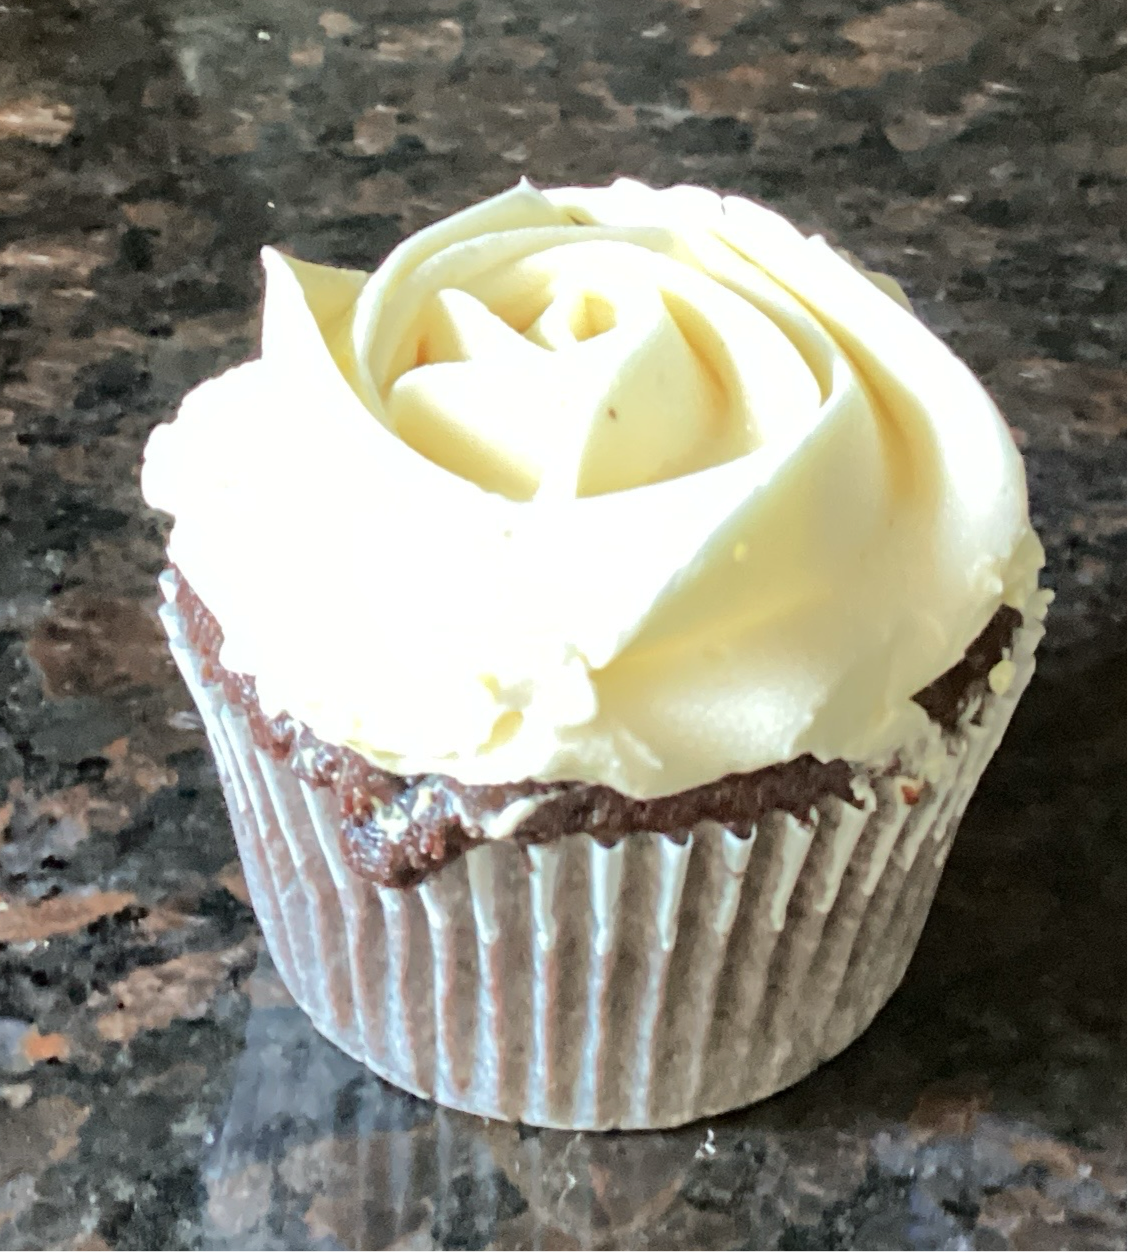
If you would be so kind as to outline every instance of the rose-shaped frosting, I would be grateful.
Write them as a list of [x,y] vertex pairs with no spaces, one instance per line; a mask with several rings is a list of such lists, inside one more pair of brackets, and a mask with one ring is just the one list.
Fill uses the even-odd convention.
[[863,761],[913,740],[926,726],[912,695],[954,664],[1002,603],[1021,607],[1034,588],[1043,553],[1029,526],[1022,462],[995,406],[964,365],[910,313],[900,294],[759,204],[683,186],[660,192],[623,179],[608,188],[538,191],[526,183],[410,237],[372,274],[313,266],[267,250],[262,355],[189,394],[176,420],[152,433],[142,479],[148,501],[175,515],[169,553],[224,628],[223,665],[255,676],[266,712],[289,711],[327,741],[348,744],[397,773],[441,772],[467,783],[579,779],[649,798],[808,753]]

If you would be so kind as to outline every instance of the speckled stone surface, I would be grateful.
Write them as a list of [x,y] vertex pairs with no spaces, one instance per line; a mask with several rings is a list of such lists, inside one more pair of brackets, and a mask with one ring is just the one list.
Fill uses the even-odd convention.
[[[1113,0],[573,0],[345,0],[333,11],[294,0],[9,0],[0,7],[0,1246],[11,1248],[1124,1248],[1124,514],[1123,21]],[[1028,457],[1033,507],[1058,593],[1039,675],[964,824],[919,951],[902,989],[860,1042],[809,1080],[758,1108],[668,1134],[587,1136],[495,1125],[436,1109],[384,1085],[319,1039],[289,1002],[261,949],[204,739],[153,621],[163,524],[141,504],[135,471],[145,435],[192,383],[253,350],[258,309],[257,246],[274,241],[309,259],[370,266],[404,233],[526,175],[543,182],[604,181],[615,172],[754,193],[904,280],[922,316],[978,369],[1003,406]]]

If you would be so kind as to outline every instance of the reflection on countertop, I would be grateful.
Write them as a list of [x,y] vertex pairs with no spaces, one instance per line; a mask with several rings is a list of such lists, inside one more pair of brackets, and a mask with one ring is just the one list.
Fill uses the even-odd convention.
[[[268,0],[10,0],[0,13],[0,533],[0,1245],[13,1248],[261,1247],[1106,1248],[1124,1247],[1124,510],[1123,27],[1119,4],[1037,0],[575,0],[340,0],[334,8]],[[1034,514],[1058,594],[1038,676],[964,823],[916,959],[896,997],[858,1044],[806,1081],[757,1108],[672,1132],[593,1136],[498,1125],[442,1110],[389,1088],[320,1039],[291,1003],[261,950],[204,738],[152,617],[164,531],[138,495],[136,468],[144,438],[191,384],[254,350],[258,309],[257,247],[271,241],[309,259],[370,267],[406,232],[516,181],[603,181],[618,172],[665,184],[683,179],[756,195],[903,280],[922,317],[976,368],[1000,402],[1027,457]]]

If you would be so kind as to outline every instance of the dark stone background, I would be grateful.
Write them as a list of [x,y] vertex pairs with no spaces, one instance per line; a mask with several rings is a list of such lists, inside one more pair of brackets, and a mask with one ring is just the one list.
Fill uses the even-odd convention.
[[[4,0],[0,31],[0,1247],[387,1247],[1124,1248],[1124,526],[1123,9],[1106,0],[347,0],[334,12],[292,0]],[[898,996],[854,1048],[798,1087],[752,1110],[669,1134],[585,1136],[493,1125],[440,1110],[390,1089],[322,1042],[289,1003],[261,951],[203,737],[152,620],[162,523],[142,506],[135,471],[146,434],[192,383],[254,350],[258,309],[257,247],[274,241],[307,258],[370,267],[404,233],[516,181],[604,181],[615,172],[756,194],[904,280],[923,318],[974,365],[1003,406],[1027,455],[1034,512],[1058,593],[1039,675],[965,822],[918,955]]]

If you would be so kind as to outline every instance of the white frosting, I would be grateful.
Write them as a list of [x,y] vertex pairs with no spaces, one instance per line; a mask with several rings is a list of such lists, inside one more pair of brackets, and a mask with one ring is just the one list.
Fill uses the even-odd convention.
[[609,188],[539,191],[525,184],[410,237],[371,275],[295,262],[267,248],[262,357],[200,386],[150,439],[142,478],[146,499],[175,516],[169,554],[223,626],[225,666],[254,675],[267,714],[287,710],[327,741],[350,744],[397,773],[442,772],[469,783],[582,778],[647,798],[796,757],[868,759],[922,735],[926,717],[910,697],[957,661],[1002,602],[1022,607],[1035,585],[1043,551],[1029,526],[1022,461],[993,403],[964,365],[893,296],[818,238],[807,239],[774,212],[748,201],[683,186],[660,192],[623,179]]
[[1016,672],[1016,666],[1010,659],[1004,658],[995,664],[990,671],[988,677],[988,683],[992,692],[997,695],[1005,695],[1013,683]]

